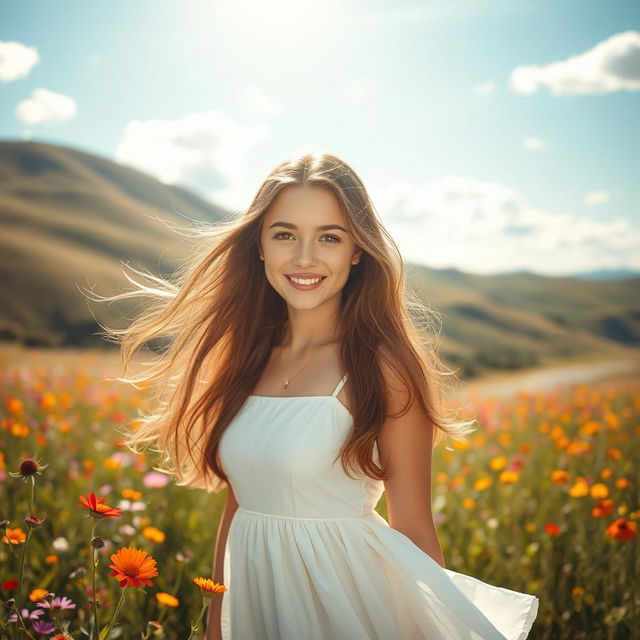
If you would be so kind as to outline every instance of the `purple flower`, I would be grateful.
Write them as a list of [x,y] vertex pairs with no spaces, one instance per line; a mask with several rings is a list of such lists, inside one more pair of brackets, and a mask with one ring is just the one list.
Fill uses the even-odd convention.
[[33,623],[33,627],[36,632],[42,634],[49,634],[55,631],[55,626],[51,623],[47,621],[37,621]]
[[[44,609],[36,609],[30,613],[26,608],[21,610],[21,617],[25,620],[37,620],[40,616],[44,614]],[[10,622],[17,622],[17,614],[13,613],[6,619]]]
[[60,597],[58,596],[53,598],[52,602],[45,600],[38,602],[38,606],[51,609],[53,612],[63,610],[76,608],[76,604],[72,600],[65,596]]

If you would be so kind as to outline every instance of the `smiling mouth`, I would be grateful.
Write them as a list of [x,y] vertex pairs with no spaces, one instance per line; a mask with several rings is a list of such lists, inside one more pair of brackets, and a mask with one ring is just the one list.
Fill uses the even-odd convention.
[[300,279],[306,281],[311,280],[310,284],[304,284],[299,282],[295,282],[291,277],[287,275],[286,277],[291,284],[294,288],[303,289],[312,289],[317,287],[327,277],[325,276],[321,277],[316,280],[310,278],[308,279]]

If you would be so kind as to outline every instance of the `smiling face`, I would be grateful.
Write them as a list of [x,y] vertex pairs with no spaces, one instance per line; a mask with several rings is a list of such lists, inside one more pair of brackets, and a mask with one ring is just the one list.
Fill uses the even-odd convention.
[[[264,259],[266,277],[272,286],[291,307],[302,309],[314,308],[338,295],[348,279],[352,265],[358,261],[362,252],[355,244],[349,232],[337,198],[333,193],[325,188],[296,186],[284,188],[275,199],[263,218],[260,241],[261,248],[260,255]],[[312,280],[314,283],[297,285],[290,279],[290,275],[303,280]],[[322,280],[316,285],[318,276]]]

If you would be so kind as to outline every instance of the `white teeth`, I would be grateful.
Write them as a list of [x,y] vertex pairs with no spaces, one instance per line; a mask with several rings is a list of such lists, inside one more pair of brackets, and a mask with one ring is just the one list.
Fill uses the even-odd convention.
[[309,285],[314,284],[320,281],[321,279],[322,278],[312,279],[300,279],[289,276],[289,277],[293,282],[304,285]]

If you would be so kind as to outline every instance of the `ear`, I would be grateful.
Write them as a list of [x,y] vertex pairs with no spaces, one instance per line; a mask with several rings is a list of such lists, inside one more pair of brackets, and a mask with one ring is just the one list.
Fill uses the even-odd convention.
[[352,260],[360,260],[361,256],[362,256],[363,250],[360,248],[358,248],[354,253],[352,257]]

